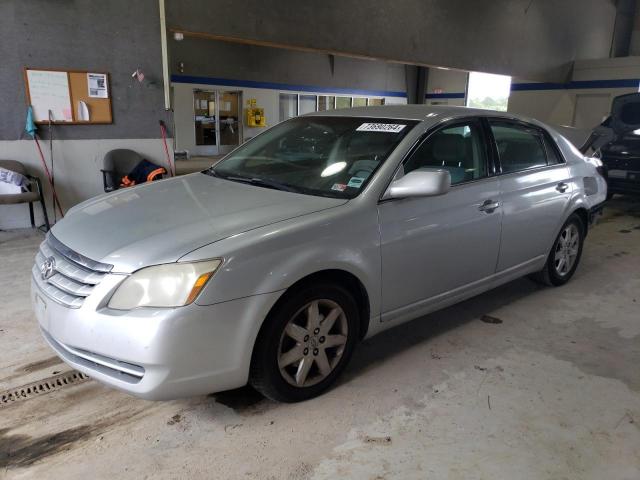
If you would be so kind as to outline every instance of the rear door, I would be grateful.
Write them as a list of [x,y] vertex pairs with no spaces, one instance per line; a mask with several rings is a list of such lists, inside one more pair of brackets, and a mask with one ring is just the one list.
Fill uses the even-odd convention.
[[519,122],[500,119],[490,119],[489,123],[499,163],[499,188],[502,200],[503,217],[502,224],[501,244],[497,272],[540,260],[546,256],[559,227],[571,195],[571,185],[568,169],[557,147],[547,133],[535,126]]

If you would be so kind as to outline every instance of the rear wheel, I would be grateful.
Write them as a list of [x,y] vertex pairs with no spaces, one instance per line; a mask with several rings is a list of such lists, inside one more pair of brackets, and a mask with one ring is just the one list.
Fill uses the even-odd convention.
[[578,215],[572,214],[562,227],[549,254],[545,267],[539,272],[533,275],[533,279],[547,285],[554,286],[558,286],[563,285],[569,281],[575,272],[579,263],[581,256],[583,247],[585,232],[585,227],[582,221]]
[[250,382],[254,387],[266,396],[274,400],[288,402],[300,401],[317,396],[331,386],[348,362],[358,337],[359,318],[357,305],[352,295],[342,287],[324,284],[304,287],[288,293],[266,320],[257,340],[252,360]]

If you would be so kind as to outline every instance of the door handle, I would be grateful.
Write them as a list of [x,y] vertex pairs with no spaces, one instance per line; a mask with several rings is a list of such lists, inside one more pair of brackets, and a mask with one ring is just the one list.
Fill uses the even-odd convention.
[[564,193],[569,187],[569,185],[563,182],[561,182],[556,186],[556,190],[560,192],[560,193]]
[[479,210],[486,213],[493,213],[496,209],[500,207],[500,203],[499,202],[495,202],[492,200],[487,200],[479,206]]

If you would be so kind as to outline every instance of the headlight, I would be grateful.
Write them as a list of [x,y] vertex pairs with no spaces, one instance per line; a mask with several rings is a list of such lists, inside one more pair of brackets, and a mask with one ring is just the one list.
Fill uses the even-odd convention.
[[222,263],[220,259],[190,263],[180,263],[166,264],[148,267],[139,270],[125,279],[117,289],[108,304],[109,308],[124,310],[130,310],[137,307],[177,307],[192,303],[208,281]]

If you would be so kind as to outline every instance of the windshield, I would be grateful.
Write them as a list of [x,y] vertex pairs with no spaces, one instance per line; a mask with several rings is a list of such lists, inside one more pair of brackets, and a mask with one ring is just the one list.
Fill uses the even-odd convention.
[[292,119],[277,125],[234,151],[214,167],[204,173],[235,181],[300,193],[338,198],[352,198],[356,196],[401,140],[417,122],[408,120],[342,117],[309,116]]

